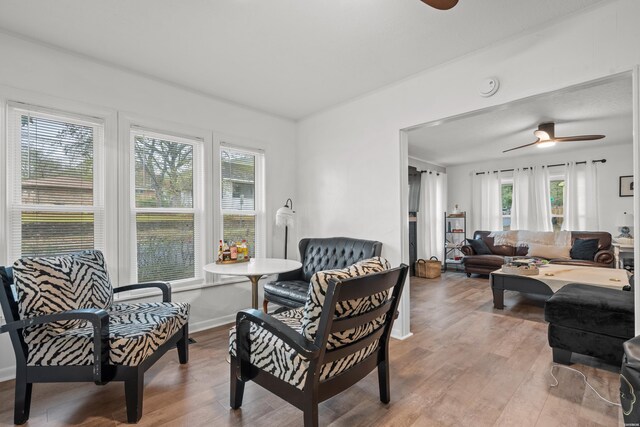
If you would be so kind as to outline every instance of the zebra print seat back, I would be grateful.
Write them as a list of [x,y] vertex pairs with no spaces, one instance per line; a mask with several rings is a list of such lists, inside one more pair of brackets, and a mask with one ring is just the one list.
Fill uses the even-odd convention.
[[[103,254],[96,249],[63,255],[47,257],[25,257],[16,261],[13,266],[15,284],[18,298],[18,310],[21,318],[54,313],[67,310],[90,308],[108,309],[113,303],[113,291],[106,268]],[[65,330],[77,326],[78,321],[56,322],[55,327]]]
[[[316,273],[312,276],[302,321],[302,335],[313,342],[316,336],[328,286],[330,280],[341,280],[384,271],[391,268],[390,263],[382,257],[374,257],[356,263],[344,269],[321,271]],[[366,298],[341,302],[337,305],[335,314],[336,318],[342,318],[360,314],[371,310],[386,302],[389,296],[389,291],[385,291]],[[332,349],[345,345],[367,335],[379,327],[385,321],[385,315],[360,327],[339,333],[331,334],[326,347]]]

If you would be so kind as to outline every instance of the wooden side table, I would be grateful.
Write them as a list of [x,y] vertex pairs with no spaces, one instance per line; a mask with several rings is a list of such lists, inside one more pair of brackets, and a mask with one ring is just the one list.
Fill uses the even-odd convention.
[[613,242],[612,245],[614,249],[615,264],[615,268],[619,269],[624,267],[622,264],[622,260],[620,257],[621,254],[629,253],[634,254],[634,244],[622,244]]

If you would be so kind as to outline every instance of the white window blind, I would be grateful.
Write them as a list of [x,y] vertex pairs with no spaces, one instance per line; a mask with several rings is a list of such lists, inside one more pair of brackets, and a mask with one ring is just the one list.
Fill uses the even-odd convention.
[[132,223],[134,251],[136,257],[134,281],[143,282],[156,280],[175,281],[202,277],[200,246],[201,224],[199,186],[203,175],[199,166],[202,146],[201,140],[170,135],[133,127],[131,131],[132,185]]
[[220,202],[222,222],[222,237],[225,242],[247,240],[250,257],[257,257],[264,256],[264,228],[262,219],[264,210],[263,206],[264,194],[262,173],[263,169],[264,155],[258,151],[246,150],[223,146],[220,151],[221,191],[221,198]]
[[104,131],[104,123],[98,119],[10,102],[8,109],[8,153],[9,213],[8,256],[11,261],[23,256],[34,256],[60,254],[93,248],[104,250],[105,234],[104,230],[103,173],[102,158]]

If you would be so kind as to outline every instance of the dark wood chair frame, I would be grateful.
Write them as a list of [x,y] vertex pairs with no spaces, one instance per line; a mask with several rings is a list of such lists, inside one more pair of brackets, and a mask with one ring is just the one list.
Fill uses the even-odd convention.
[[[409,267],[404,264],[397,268],[374,274],[337,281],[330,281],[316,337],[312,343],[298,332],[274,318],[258,310],[250,309],[238,312],[236,320],[237,348],[237,357],[231,356],[230,373],[230,406],[237,410],[242,404],[245,382],[252,381],[262,386],[303,411],[305,427],[318,426],[318,404],[323,401],[345,390],[377,368],[378,374],[380,400],[384,403],[390,402],[389,365],[389,341],[393,322],[398,314],[397,309]],[[310,362],[304,386],[302,390],[250,364],[250,354],[249,331],[252,322],[274,334]],[[334,318],[335,308],[339,302],[366,297],[393,288],[391,296],[385,303],[374,309],[359,315],[340,319]],[[327,350],[327,342],[330,334],[345,331],[367,323],[385,314],[387,315],[384,324],[370,334],[354,342],[332,350]],[[320,370],[324,364],[344,358],[368,346],[379,339],[378,349],[369,356],[344,372],[325,380],[320,381]]]
[[[7,277],[3,277],[0,293],[0,303],[7,322],[0,329],[0,333],[8,332],[12,342],[16,360],[14,424],[24,424],[29,418],[33,383],[70,382],[83,382],[92,381],[97,385],[103,385],[113,381],[123,381],[125,385],[125,395],[128,423],[136,423],[141,419],[143,404],[144,373],[161,357],[170,349],[177,347],[180,364],[186,364],[188,360],[188,323],[138,366],[109,365],[109,315],[104,309],[88,309],[72,310],[29,318],[20,319],[17,300],[13,290],[11,270],[5,266],[4,270],[8,272]],[[94,360],[92,365],[44,366],[27,366],[28,350],[22,334],[23,328],[64,320],[84,320],[90,322],[93,327]],[[118,287],[113,289],[114,294],[121,292],[147,288],[159,288],[162,292],[164,302],[171,302],[171,293],[170,284],[163,282],[149,282]]]

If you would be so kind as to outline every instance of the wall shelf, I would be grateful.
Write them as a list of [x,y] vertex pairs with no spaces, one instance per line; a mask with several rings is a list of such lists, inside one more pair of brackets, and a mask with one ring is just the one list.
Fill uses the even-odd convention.
[[[463,254],[459,248],[466,243],[466,211],[453,216],[444,212],[444,255],[443,270],[447,271],[449,265],[456,266],[455,268],[457,271],[462,264]],[[455,259],[455,257],[460,257],[460,259]]]

